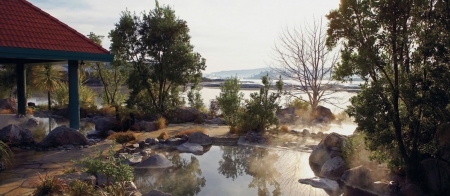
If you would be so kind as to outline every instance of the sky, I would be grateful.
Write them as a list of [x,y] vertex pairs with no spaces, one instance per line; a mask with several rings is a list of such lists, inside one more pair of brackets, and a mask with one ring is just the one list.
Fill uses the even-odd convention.
[[[227,70],[234,70],[260,68],[269,66],[273,61],[273,48],[283,30],[287,28],[301,27],[311,23],[315,20],[323,19],[323,25],[328,24],[325,16],[330,10],[338,8],[340,0],[204,0],[159,0],[160,5],[168,5],[172,7],[179,18],[186,21],[190,29],[191,43],[194,47],[194,51],[200,53],[206,60],[207,67],[205,73]],[[91,32],[105,36],[102,44],[104,48],[109,49],[110,42],[107,36],[109,32],[119,20],[121,12],[127,9],[138,14],[154,9],[156,1],[150,0],[27,0],[31,3],[83,34],[87,35]]]

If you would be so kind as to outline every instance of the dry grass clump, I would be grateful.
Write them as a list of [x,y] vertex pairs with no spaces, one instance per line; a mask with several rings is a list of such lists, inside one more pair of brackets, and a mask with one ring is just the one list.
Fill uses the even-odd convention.
[[287,126],[285,125],[283,125],[280,127],[280,131],[284,133],[289,133],[289,130]]
[[33,114],[34,112],[33,108],[29,107],[26,108],[26,113],[29,114]]
[[103,105],[102,108],[99,109],[99,113],[106,115],[115,115],[115,108],[109,105]]
[[155,127],[158,129],[156,130],[164,129],[166,126],[166,119],[164,117],[160,117],[156,122],[155,120]]
[[125,132],[116,132],[107,137],[107,139],[112,140],[123,145],[124,145],[129,142],[135,141],[137,139],[133,132],[129,131]]
[[229,130],[230,133],[233,134],[238,134],[240,130],[238,127],[230,127]]
[[179,132],[174,136],[177,137],[183,137],[181,136],[186,135],[188,136],[195,132],[201,132],[206,134],[206,130],[204,128],[198,127],[194,127],[194,128],[183,130]]
[[62,195],[69,188],[65,181],[52,175],[50,175],[46,174],[43,178],[39,172],[38,174],[39,178],[39,182],[35,183],[33,187],[35,189],[32,194],[32,195],[36,196],[47,195]]
[[12,110],[8,109],[2,109],[4,110],[0,110],[0,114],[14,114],[14,112]]
[[162,139],[167,140],[168,138],[168,134],[166,132],[162,132],[157,138],[158,139]]

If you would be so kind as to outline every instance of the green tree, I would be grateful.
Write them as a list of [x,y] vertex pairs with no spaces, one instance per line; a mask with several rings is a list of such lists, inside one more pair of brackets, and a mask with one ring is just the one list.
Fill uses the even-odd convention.
[[206,110],[203,100],[200,93],[201,87],[198,86],[198,83],[194,83],[190,90],[189,90],[187,94],[188,102],[190,107],[195,108],[199,110]]
[[[97,77],[100,81],[103,87],[102,92],[102,102],[104,105],[108,105],[115,108],[116,115],[116,119],[120,121],[119,111],[120,105],[126,100],[126,96],[120,92],[122,86],[125,82],[127,78],[126,62],[117,60],[112,61],[110,64],[97,62],[90,64],[90,68],[94,71],[93,76]],[[104,36],[98,35],[92,32],[88,36],[91,40],[101,45]]]
[[[162,8],[156,0],[156,7],[148,13],[144,13],[140,16],[132,14],[128,11],[122,12],[121,18],[109,35],[111,42],[111,50],[115,55],[117,59],[130,63],[130,74],[127,81],[127,85],[131,91],[128,101],[129,106],[138,105],[147,107],[142,109],[165,114],[167,110],[171,110],[174,103],[180,103],[180,98],[176,91],[178,87],[197,80],[202,77],[201,70],[206,69],[205,60],[199,53],[193,52],[193,47],[190,43],[189,29],[186,22],[175,15],[175,11],[170,6],[162,6]],[[138,98],[143,97],[149,97],[146,104],[138,104],[143,101]]]
[[48,101],[48,110],[51,111],[51,104],[52,106],[51,98],[51,94],[60,84],[62,80],[62,75],[63,75],[59,66],[49,65],[51,64],[47,64],[43,65],[40,65],[33,68],[32,79],[33,86],[38,89],[45,90],[47,91]]
[[358,125],[358,130],[366,134],[366,144],[374,153],[374,158],[380,161],[388,161],[391,166],[406,166],[407,180],[412,182],[420,180],[420,161],[436,152],[433,138],[439,125],[449,120],[449,110],[445,108],[449,103],[450,72],[449,67],[449,34],[450,20],[448,3],[442,0],[432,1],[407,1],[391,0],[370,1],[342,0],[339,8],[330,12],[327,16],[329,23],[327,46],[332,47],[342,43],[341,61],[336,68],[334,77],[342,81],[348,80],[355,75],[361,77],[365,82],[357,96],[351,99],[352,105],[346,110],[349,115],[353,117]]
[[216,96],[217,102],[217,103],[223,115],[225,120],[230,127],[233,128],[237,126],[238,118],[238,111],[241,106],[241,102],[242,102],[244,96],[242,92],[240,92],[241,84],[238,78],[236,77],[232,77],[228,79],[224,81],[224,82],[220,87],[221,91],[219,96],[217,98]]
[[282,93],[283,83],[281,78],[277,81],[275,86],[277,91],[275,92],[269,92],[272,85],[272,79],[267,75],[262,77],[263,88],[262,86],[259,93],[254,93],[250,94],[250,99],[246,100],[245,101],[244,111],[239,114],[239,118],[241,127],[245,130],[249,130],[259,132],[266,131],[270,126],[274,125],[278,126],[279,120],[275,113],[280,108],[279,101]]

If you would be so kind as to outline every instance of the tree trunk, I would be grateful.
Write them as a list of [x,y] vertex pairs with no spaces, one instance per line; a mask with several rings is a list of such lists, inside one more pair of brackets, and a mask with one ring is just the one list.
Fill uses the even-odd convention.
[[51,95],[50,91],[47,91],[48,99],[48,111],[51,111]]

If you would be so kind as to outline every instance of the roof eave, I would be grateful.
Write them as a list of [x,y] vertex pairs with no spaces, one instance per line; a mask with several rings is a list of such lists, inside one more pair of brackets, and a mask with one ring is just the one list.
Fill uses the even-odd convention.
[[52,50],[32,49],[26,48],[8,47],[0,46],[0,59],[4,58],[13,59],[27,59],[46,60],[57,61],[76,60],[80,60],[96,62],[112,62],[114,57],[112,54],[99,54],[95,53],[73,52]]

